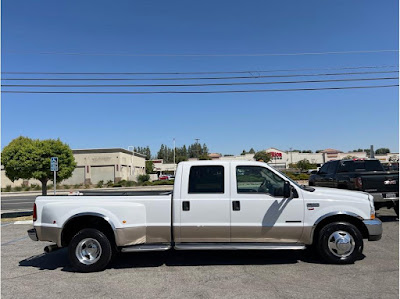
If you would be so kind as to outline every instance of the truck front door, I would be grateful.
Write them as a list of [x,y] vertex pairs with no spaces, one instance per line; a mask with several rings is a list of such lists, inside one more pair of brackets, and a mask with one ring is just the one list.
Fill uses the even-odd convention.
[[285,243],[292,243],[297,242],[300,238],[303,230],[304,208],[304,203],[302,198],[283,198],[284,179],[266,167],[243,165],[233,163],[231,166],[231,176],[232,180],[231,193],[231,242],[262,242]]
[[182,181],[180,212],[180,226],[176,234],[176,242],[230,242],[230,198],[229,163],[213,164],[208,165],[198,165],[188,166],[183,168],[183,178],[190,178]]

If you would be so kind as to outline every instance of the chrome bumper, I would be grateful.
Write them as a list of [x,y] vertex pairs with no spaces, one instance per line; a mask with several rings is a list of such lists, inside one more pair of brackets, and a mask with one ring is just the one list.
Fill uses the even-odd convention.
[[33,229],[31,229],[27,231],[28,235],[30,238],[30,239],[34,241],[38,241],[39,240],[37,235],[36,230],[34,227]]
[[382,230],[383,232],[382,226],[382,222],[378,219],[375,219],[371,220],[365,220],[363,221],[368,231],[368,240],[371,241],[376,241],[381,239],[382,235]]

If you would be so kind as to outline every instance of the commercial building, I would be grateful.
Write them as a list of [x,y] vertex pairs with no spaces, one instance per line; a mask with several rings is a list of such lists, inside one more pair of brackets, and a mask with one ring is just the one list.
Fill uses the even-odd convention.
[[[77,165],[71,177],[63,181],[62,184],[72,185],[79,184],[96,184],[100,181],[107,182],[107,181],[118,182],[122,180],[131,180],[136,181],[139,174],[140,175],[145,174],[145,155],[119,148],[105,148],[103,149],[81,149],[73,150],[73,154]],[[40,184],[40,182],[36,180],[18,180],[12,183],[6,176],[2,165],[1,170],[1,187],[4,188],[8,185],[13,187],[23,185]]]
[[[326,162],[332,160],[338,160],[349,157],[350,158],[359,158],[357,159],[369,158],[366,152],[348,152],[346,153],[339,150],[329,148],[321,151],[318,153],[302,153],[295,151],[283,151],[272,147],[265,150],[268,153],[270,153],[272,159],[268,164],[277,169],[288,169],[292,163],[293,164],[305,159],[319,167]],[[218,153],[209,153],[209,158],[213,160],[254,160],[254,154],[234,155],[224,156]],[[168,173],[172,173],[176,170],[176,165],[172,163],[164,164],[162,159],[158,160],[153,160],[154,166],[154,170],[159,174]],[[391,162],[399,160],[399,153],[389,153],[384,155],[375,155],[375,158],[380,160],[382,164],[387,164]],[[195,157],[188,160],[197,160]]]

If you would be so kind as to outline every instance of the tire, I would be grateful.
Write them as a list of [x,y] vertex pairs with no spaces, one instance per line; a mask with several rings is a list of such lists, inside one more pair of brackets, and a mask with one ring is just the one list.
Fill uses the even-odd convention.
[[363,249],[363,239],[361,234],[357,227],[349,223],[343,222],[335,222],[333,223],[329,223],[320,230],[318,238],[317,249],[323,260],[329,263],[338,264],[353,264],[362,253]]
[[398,202],[394,202],[394,210],[398,218],[399,216],[399,202],[397,201]]
[[68,248],[68,254],[71,265],[79,272],[94,272],[103,270],[109,263],[112,257],[113,252],[111,243],[104,233],[98,230],[89,228],[91,229],[84,229],[78,232],[72,239]]

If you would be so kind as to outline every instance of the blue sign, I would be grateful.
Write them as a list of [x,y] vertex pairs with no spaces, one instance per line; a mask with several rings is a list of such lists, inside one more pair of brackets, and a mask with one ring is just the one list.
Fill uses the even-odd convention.
[[51,157],[51,171],[58,171],[58,157]]

